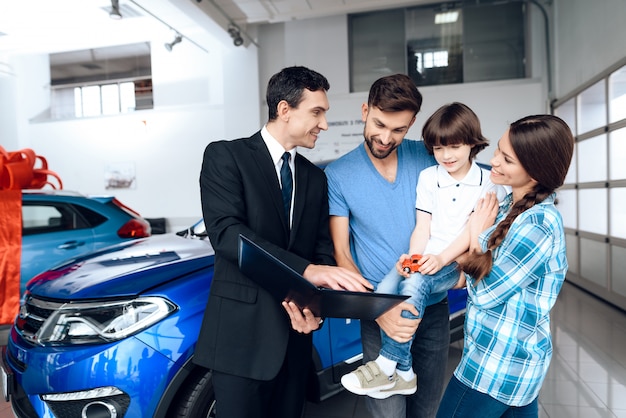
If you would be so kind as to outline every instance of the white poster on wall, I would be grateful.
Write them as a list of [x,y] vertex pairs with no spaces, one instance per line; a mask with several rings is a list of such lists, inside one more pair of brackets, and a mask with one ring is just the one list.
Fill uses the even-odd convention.
[[105,189],[136,189],[135,163],[131,162],[123,162],[121,163],[110,163],[106,165],[104,178],[105,184]]

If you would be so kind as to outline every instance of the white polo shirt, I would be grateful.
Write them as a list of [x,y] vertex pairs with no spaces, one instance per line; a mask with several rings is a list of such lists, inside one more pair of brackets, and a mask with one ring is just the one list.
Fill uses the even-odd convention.
[[442,167],[438,165],[426,168],[420,174],[417,187],[416,209],[431,214],[430,237],[424,253],[437,254],[447,248],[462,231],[478,200],[488,192],[492,191],[497,193],[498,200],[502,201],[506,195],[506,191],[502,186],[494,185],[490,179],[489,170],[483,169],[473,162],[470,169],[463,180],[459,181],[455,179]]

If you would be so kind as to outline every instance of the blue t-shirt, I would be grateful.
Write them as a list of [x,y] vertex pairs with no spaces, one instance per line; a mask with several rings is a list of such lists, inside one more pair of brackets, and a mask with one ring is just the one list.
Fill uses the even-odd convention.
[[[421,170],[437,163],[427,151],[422,141],[404,139],[398,149],[398,167],[395,181],[391,183],[384,179],[375,168],[365,150],[366,145],[362,144],[342,157],[328,165],[325,171],[328,179],[330,216],[349,217],[350,238],[352,256],[362,275],[376,286],[396,263],[400,255],[409,250],[410,237],[415,226],[416,216],[415,207],[417,182]],[[445,293],[432,296],[427,305],[438,302],[445,297]]]

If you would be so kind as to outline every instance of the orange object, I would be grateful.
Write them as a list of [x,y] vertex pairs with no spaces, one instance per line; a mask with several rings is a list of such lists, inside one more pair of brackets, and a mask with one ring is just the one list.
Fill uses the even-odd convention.
[[[48,168],[46,158],[37,155],[32,149],[27,148],[9,153],[0,145],[0,290],[0,324],[11,324],[19,310],[19,304],[22,227],[22,189],[39,189],[48,185],[55,189],[63,187],[59,176]],[[51,182],[51,178],[56,179],[56,185]]]
[[419,260],[423,257],[419,254],[414,254],[402,261],[402,270],[407,273],[409,274],[418,272],[420,266],[419,264]]
[[0,190],[0,232],[0,324],[12,324],[14,319],[18,312],[19,308],[21,242],[22,236],[22,201],[21,190]]
[[[54,189],[63,189],[62,182],[58,174],[48,169],[47,161],[44,157],[36,155],[32,149],[27,148],[13,152],[9,152],[0,146],[0,190],[40,189],[49,184]],[[56,179],[56,185],[50,181],[50,177]]]

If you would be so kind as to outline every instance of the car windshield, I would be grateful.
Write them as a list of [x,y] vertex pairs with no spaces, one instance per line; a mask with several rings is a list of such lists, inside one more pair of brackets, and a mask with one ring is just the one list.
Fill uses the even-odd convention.
[[177,235],[188,238],[192,238],[203,239],[208,237],[203,219],[201,219],[193,225],[186,229],[181,231],[177,232]]

